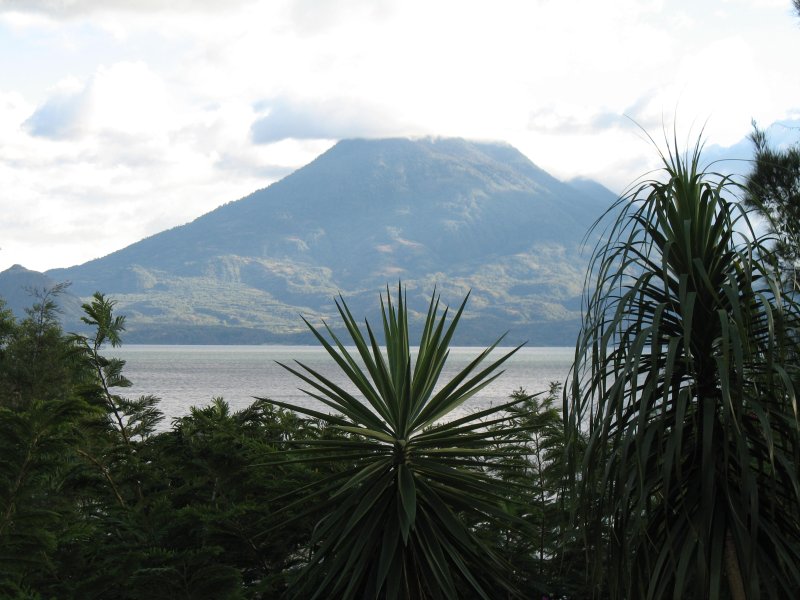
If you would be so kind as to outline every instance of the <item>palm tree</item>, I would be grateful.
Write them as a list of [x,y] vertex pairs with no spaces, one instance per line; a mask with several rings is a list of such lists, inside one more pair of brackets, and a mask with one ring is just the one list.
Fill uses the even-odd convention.
[[[503,411],[528,397],[446,421],[446,416],[500,375],[498,369],[518,348],[513,349],[486,366],[481,365],[498,343],[481,352],[465,369],[439,388],[437,383],[448,356],[451,340],[467,299],[447,326],[447,308],[440,314],[438,296],[431,298],[415,361],[410,350],[407,304],[401,287],[394,305],[388,293],[381,303],[385,352],[368,323],[364,335],[343,300],[335,302],[355,350],[353,354],[325,324],[330,341],[311,325],[306,323],[353,386],[347,390],[300,362],[294,367],[282,365],[311,387],[306,393],[335,411],[335,415],[275,400],[264,400],[312,417],[341,434],[305,441],[302,447],[286,451],[286,461],[335,462],[343,466],[326,480],[296,491],[304,502],[311,495],[318,499],[318,520],[311,543],[311,554],[293,589],[297,598],[402,598],[515,597],[514,578],[500,552],[490,546],[468,523],[485,528],[528,527],[522,517],[513,517],[503,508],[513,484],[501,480],[500,471],[513,468],[495,427],[514,418]],[[289,525],[294,504],[289,503],[277,517]],[[307,512],[295,518],[308,519]]]
[[663,159],[662,179],[647,180],[617,201],[607,214],[616,215],[594,254],[587,279],[587,307],[565,407],[567,432],[586,431],[589,443],[573,481],[581,499],[574,516],[589,536],[585,540],[594,583],[617,598],[719,598],[796,597],[800,588],[800,434],[796,399],[798,307],[794,298],[782,295],[772,253],[754,233],[744,209],[726,196],[738,188],[729,180],[700,169],[701,144],[682,156],[675,141]]

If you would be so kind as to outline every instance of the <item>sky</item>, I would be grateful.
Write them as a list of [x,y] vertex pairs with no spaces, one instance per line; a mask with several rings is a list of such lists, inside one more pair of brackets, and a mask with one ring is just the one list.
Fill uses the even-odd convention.
[[618,193],[658,164],[657,145],[674,133],[681,144],[691,145],[702,134],[709,157],[749,157],[747,138],[754,118],[778,145],[796,142],[800,116],[800,22],[789,0],[225,0],[0,0],[0,271],[17,264],[39,271],[83,263],[175,226],[264,187],[310,161],[344,137],[449,136],[509,143],[557,178],[591,177]]

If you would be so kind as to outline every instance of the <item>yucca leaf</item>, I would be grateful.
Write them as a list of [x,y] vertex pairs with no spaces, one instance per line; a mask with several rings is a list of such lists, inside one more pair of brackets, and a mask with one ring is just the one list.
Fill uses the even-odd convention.
[[416,514],[416,487],[412,471],[405,464],[399,464],[397,467],[397,482],[399,493],[400,503],[405,514],[405,518],[410,525],[413,526]]
[[[335,304],[356,352],[352,355],[326,323],[322,323],[332,342],[306,323],[359,393],[349,392],[306,364],[286,368],[310,387],[306,394],[338,413],[330,416],[316,408],[293,407],[296,411],[319,420],[346,438],[294,440],[281,459],[286,464],[317,460],[334,464],[343,459],[352,463],[320,486],[306,488],[302,495],[318,503],[296,519],[319,515],[311,542],[314,552],[301,573],[297,596],[357,598],[366,593],[369,597],[404,598],[410,597],[455,598],[456,590],[464,588],[486,598],[483,581],[493,581],[513,596],[510,567],[498,559],[463,519],[468,517],[482,523],[504,523],[503,528],[528,528],[527,522],[510,515],[504,507],[512,505],[507,495],[528,493],[524,484],[497,479],[500,473],[513,473],[514,439],[529,427],[516,424],[512,415],[502,412],[529,398],[522,398],[463,417],[434,424],[501,375],[498,368],[519,349],[513,349],[485,367],[481,365],[499,342],[489,347],[434,393],[449,352],[449,344],[466,305],[466,297],[448,324],[448,309],[440,310],[438,295],[430,299],[415,363],[411,360],[407,298],[400,285],[396,303],[389,296],[380,302],[384,347],[366,321],[363,334],[342,297]],[[274,401],[277,406],[291,407],[290,403]],[[288,504],[297,508],[301,500]]]

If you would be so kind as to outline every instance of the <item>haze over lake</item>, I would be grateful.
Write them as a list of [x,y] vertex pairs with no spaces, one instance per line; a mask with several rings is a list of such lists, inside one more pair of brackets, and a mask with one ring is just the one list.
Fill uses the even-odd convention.
[[[324,374],[339,384],[347,383],[333,361],[322,348],[311,346],[190,346],[126,345],[119,348],[109,349],[105,354],[127,360],[123,372],[133,383],[133,387],[121,392],[130,398],[152,393],[162,399],[160,407],[166,416],[165,425],[173,418],[186,414],[191,406],[205,406],[216,396],[222,396],[236,410],[246,407],[257,396],[307,405],[320,405],[299,390],[304,383],[276,363],[299,361]],[[504,402],[513,391],[522,387],[529,393],[548,391],[550,381],[564,382],[574,355],[574,349],[567,347],[527,347],[521,349],[505,363],[505,373],[463,406],[464,411]],[[453,347],[439,383],[444,383],[464,367],[483,350],[478,347]],[[490,356],[498,358],[509,348],[500,348]]]

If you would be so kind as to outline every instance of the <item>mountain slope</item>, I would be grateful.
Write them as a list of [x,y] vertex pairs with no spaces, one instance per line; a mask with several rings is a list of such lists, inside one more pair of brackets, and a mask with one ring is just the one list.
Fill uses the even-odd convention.
[[[41,273],[27,269],[20,265],[14,265],[0,274],[0,295],[18,320],[26,317],[26,310],[41,302],[43,296],[48,290],[52,290],[60,282]],[[80,317],[84,314],[81,305],[81,301],[68,287],[56,296],[48,299],[55,301],[59,307],[61,317],[66,327],[72,330],[81,328]]]
[[99,289],[118,300],[119,311],[128,315],[128,341],[201,342],[246,342],[291,341],[304,327],[297,313],[315,318],[332,316],[332,297],[341,292],[355,311],[374,310],[378,292],[402,279],[412,296],[426,297],[435,286],[451,304],[472,288],[472,297],[462,332],[461,343],[487,343],[507,329],[514,341],[572,344],[576,330],[586,258],[577,251],[588,226],[615,197],[611,192],[591,182],[560,183],[509,145],[471,142],[459,139],[344,140],[309,164],[267,188],[219,208],[186,225],[157,234],[103,258],[70,268],[47,271],[48,278],[72,282],[71,292],[84,297]]

